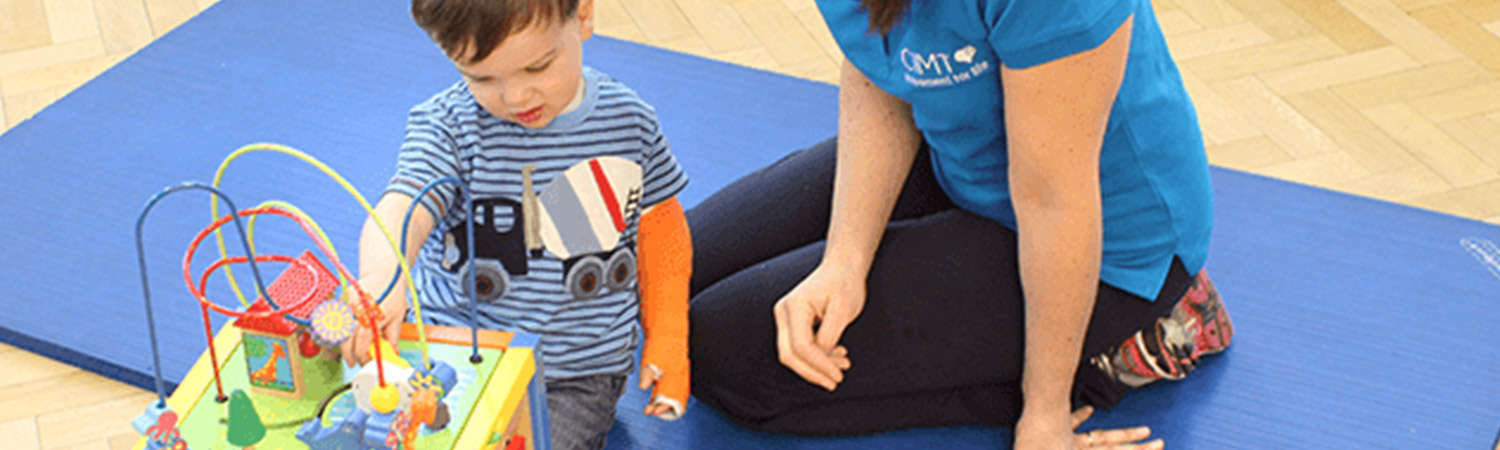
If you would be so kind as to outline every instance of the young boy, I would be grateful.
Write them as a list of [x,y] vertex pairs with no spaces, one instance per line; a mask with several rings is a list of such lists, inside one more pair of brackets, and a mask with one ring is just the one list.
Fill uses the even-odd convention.
[[[640,388],[656,387],[646,414],[671,420],[681,415],[689,395],[687,304],[691,251],[686,222],[675,196],[687,182],[659,128],[654,110],[626,86],[582,65],[581,43],[593,33],[593,0],[413,0],[413,18],[451,59],[463,79],[412,109],[395,173],[375,211],[394,234],[420,188],[444,176],[462,180],[474,195],[474,215],[465,210],[463,194],[452,184],[440,184],[421,198],[410,225],[407,250],[426,322],[468,327],[470,295],[465,273],[477,272],[478,322],[482,327],[540,334],[538,351],[546,381],[553,449],[602,448],[635,353],[638,326],[645,331]],[[396,273],[397,261],[377,227],[367,220],[360,242],[360,284],[368,293],[379,293]],[[394,341],[401,319],[409,317],[404,277],[382,305],[384,338]],[[369,361],[369,332],[363,332],[344,344],[345,359],[351,363]],[[466,222],[475,222],[475,255],[466,254]]]

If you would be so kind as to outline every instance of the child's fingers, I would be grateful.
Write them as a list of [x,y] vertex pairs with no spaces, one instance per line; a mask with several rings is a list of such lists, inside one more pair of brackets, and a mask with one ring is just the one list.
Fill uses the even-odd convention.
[[348,363],[351,367],[360,365],[361,353],[361,349],[368,348],[368,343],[367,332],[362,331],[354,336],[349,342],[350,346],[349,350],[345,356]]
[[672,421],[679,419],[684,412],[684,405],[680,402],[669,397],[657,395],[644,411],[646,415],[664,420]]
[[400,341],[401,330],[400,323],[396,322],[391,326],[386,329],[385,337],[386,341],[392,343],[394,345]]
[[655,417],[670,411],[672,409],[670,405],[657,403],[657,404],[648,405],[644,411],[645,414],[649,416]]
[[640,382],[639,387],[643,390],[648,389],[663,376],[662,371],[654,364],[647,364],[642,367],[640,373]]
[[357,348],[356,343],[359,338],[360,333],[357,329],[356,332],[351,335],[340,344],[340,357],[344,364],[348,367],[354,366],[356,362],[354,358],[354,348]]
[[356,333],[344,342],[343,355],[346,365],[350,367],[358,366],[369,359],[368,353],[373,337],[367,328],[360,328]]

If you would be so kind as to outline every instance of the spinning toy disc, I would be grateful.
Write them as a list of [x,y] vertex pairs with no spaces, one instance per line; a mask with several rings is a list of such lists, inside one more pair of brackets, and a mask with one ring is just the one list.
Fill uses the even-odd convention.
[[320,345],[331,348],[336,347],[354,334],[359,326],[350,307],[344,301],[328,300],[316,307],[310,318],[310,322],[314,337]]

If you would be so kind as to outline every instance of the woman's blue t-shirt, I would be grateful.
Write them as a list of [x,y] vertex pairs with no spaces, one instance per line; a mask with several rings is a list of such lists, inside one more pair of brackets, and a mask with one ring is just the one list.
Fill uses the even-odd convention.
[[1211,189],[1202,139],[1195,113],[1148,0],[913,0],[907,15],[885,36],[873,31],[858,0],[818,0],[819,8],[846,57],[876,85],[911,104],[915,123],[931,147],[932,165],[945,192],[961,207],[1016,229],[1007,176],[1007,148],[1000,66],[1021,70],[1098,47],[1131,16],[1135,17],[1126,72],[1110,116],[1101,151],[1100,171],[1104,232],[1101,280],[1146,299],[1155,299],[1175,256],[1194,274],[1205,263],[1211,226]]

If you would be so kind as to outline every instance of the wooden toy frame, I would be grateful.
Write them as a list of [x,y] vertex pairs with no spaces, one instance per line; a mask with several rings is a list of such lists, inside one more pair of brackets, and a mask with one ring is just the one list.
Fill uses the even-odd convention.
[[[466,417],[454,417],[449,426],[458,432],[449,449],[524,450],[546,449],[550,447],[548,424],[546,416],[532,416],[531,411],[545,411],[545,390],[535,353],[538,337],[533,334],[478,330],[478,344],[481,349],[500,351],[500,359],[492,369],[474,381],[480,391]],[[209,356],[206,350],[167,401],[169,409],[180,412],[185,426],[194,414],[217,414],[212,399],[213,380]],[[469,347],[471,343],[471,329],[425,325],[429,343]],[[213,344],[220,355],[232,355],[242,344],[242,330],[227,325],[218,332]],[[409,342],[419,338],[415,324],[405,323],[402,327],[402,342]],[[220,442],[189,443],[195,448],[219,448]],[[144,436],[134,445],[133,450],[148,450],[148,440]],[[472,364],[467,361],[450,361],[449,364]],[[276,412],[262,411],[262,415]],[[210,404],[202,405],[206,398]]]

